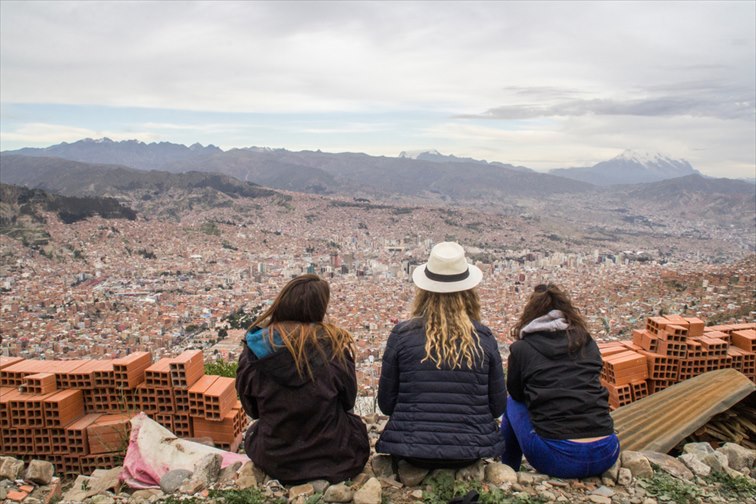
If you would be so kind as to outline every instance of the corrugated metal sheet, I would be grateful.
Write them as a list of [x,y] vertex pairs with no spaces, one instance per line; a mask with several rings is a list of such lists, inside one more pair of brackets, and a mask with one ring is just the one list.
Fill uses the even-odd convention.
[[714,416],[728,409],[755,391],[756,387],[745,375],[733,369],[723,369],[705,373],[677,384],[640,400],[619,408],[612,413],[616,430],[623,450],[668,452],[689,435],[705,424]]

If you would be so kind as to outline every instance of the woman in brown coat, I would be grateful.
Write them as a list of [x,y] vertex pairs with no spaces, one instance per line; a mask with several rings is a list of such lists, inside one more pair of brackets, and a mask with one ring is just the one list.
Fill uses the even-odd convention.
[[357,389],[352,338],[349,333],[324,321],[330,295],[328,283],[315,275],[302,275],[290,281],[280,292],[273,303],[257,320],[246,336],[237,374],[237,389],[245,411],[254,419],[259,419],[248,430],[245,441],[245,450],[250,459],[270,476],[288,484],[324,479],[333,483],[351,478],[361,472],[368,458],[370,449],[365,425],[360,418],[350,412],[355,403]]

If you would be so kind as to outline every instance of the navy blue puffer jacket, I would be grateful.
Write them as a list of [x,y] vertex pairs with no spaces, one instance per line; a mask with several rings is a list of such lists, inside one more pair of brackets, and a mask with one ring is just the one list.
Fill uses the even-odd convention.
[[376,446],[376,451],[403,457],[431,459],[474,459],[499,456],[503,451],[504,441],[494,420],[506,410],[506,389],[502,363],[497,343],[490,330],[478,322],[474,324],[484,356],[474,369],[464,367],[455,369],[443,366],[439,369],[431,359],[421,362],[425,356],[425,335],[423,319],[411,319],[395,326],[389,337],[383,359],[378,395],[378,403],[381,410],[391,416]]

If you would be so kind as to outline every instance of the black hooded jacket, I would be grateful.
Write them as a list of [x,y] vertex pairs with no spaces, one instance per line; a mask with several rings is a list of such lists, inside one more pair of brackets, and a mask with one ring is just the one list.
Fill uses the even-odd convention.
[[[259,360],[245,343],[239,362],[236,385],[244,409],[254,419],[258,419],[248,430],[245,440],[245,451],[252,461],[269,475],[285,483],[294,483],[323,479],[333,483],[349,479],[361,472],[368,458],[370,449],[365,425],[359,417],[349,412],[354,407],[357,390],[354,359],[348,354],[345,367],[335,358],[326,362],[314,348],[308,353],[314,381],[305,370],[302,377],[297,371],[294,360],[285,347]],[[326,348],[327,358],[331,357],[330,348]]]
[[568,339],[565,331],[528,333],[520,340],[514,342],[510,347],[507,376],[507,388],[512,399],[526,404],[535,430],[542,437],[550,439],[575,439],[605,436],[613,433],[613,422],[609,413],[608,392],[600,383],[599,377],[602,366],[602,360],[598,347],[592,338],[576,353],[568,353]]

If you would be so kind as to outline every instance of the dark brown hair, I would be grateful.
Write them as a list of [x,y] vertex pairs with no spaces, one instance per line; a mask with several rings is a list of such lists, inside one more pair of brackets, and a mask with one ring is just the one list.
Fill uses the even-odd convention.
[[266,327],[270,329],[267,334],[270,344],[275,347],[273,332],[278,333],[287,349],[294,359],[298,372],[301,376],[305,367],[312,378],[311,366],[307,355],[309,347],[315,348],[324,360],[328,361],[323,345],[324,341],[330,346],[335,357],[345,364],[345,354],[354,355],[353,338],[348,332],[324,321],[330,297],[329,283],[312,273],[295,277],[285,285],[276,297],[272,305],[258,317],[253,326]]
[[582,348],[591,337],[584,319],[577,308],[573,306],[568,294],[553,284],[539,284],[534,290],[524,308],[517,323],[511,330],[510,334],[515,340],[519,340],[521,330],[529,323],[537,318],[547,314],[553,310],[561,311],[569,326],[566,331],[568,339],[568,351],[572,353]]

